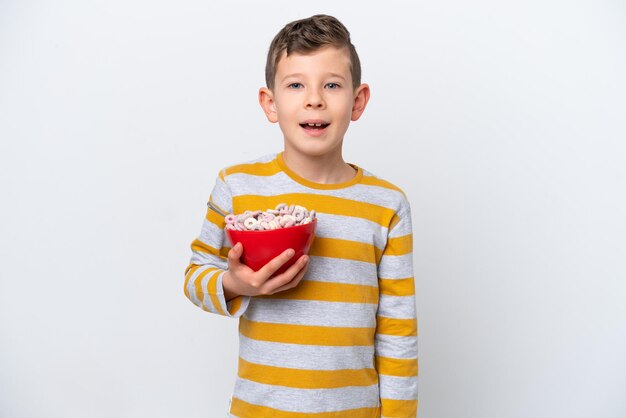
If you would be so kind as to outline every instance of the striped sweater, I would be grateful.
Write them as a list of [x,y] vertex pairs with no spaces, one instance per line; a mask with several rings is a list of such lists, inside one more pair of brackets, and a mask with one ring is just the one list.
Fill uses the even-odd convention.
[[220,170],[209,200],[225,212],[238,214],[248,210],[273,208],[279,203],[298,204],[317,212],[318,223],[307,272],[296,288],[268,296],[240,296],[225,302],[221,278],[228,267],[227,255],[232,245],[224,232],[225,220],[209,207],[198,238],[191,243],[192,257],[185,273],[184,294],[196,305],[206,311],[239,319],[239,343],[238,371],[229,413],[232,418],[348,418],[417,417],[417,326],[412,259],[412,228],[409,202],[400,188],[351,163],[358,173],[352,180],[338,184],[319,184],[300,177],[286,166],[279,152]]

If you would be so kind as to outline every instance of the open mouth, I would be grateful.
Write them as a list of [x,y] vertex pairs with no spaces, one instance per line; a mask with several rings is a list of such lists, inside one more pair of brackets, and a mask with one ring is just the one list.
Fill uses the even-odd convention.
[[329,126],[329,123],[301,123],[300,126],[306,130],[322,130]]

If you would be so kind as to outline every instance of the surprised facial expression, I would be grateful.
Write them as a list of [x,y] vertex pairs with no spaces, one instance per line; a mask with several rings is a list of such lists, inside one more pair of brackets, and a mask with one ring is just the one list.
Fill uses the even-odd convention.
[[278,122],[283,133],[286,149],[311,156],[320,156],[335,152],[340,152],[343,138],[351,120],[357,120],[361,113],[354,118],[353,111],[356,93],[352,87],[352,79],[350,69],[350,57],[347,48],[337,48],[333,46],[327,46],[308,54],[293,53],[287,57],[285,51],[277,65],[274,89],[272,93],[273,102],[269,105],[270,112],[266,111],[269,121]]

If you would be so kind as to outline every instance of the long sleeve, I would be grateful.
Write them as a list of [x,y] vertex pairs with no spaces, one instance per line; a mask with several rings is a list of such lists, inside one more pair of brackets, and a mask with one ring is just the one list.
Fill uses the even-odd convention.
[[[247,296],[240,296],[226,302],[222,284],[222,278],[228,267],[227,258],[229,249],[226,235],[224,231],[225,219],[207,205],[207,210],[200,234],[191,244],[192,255],[188,266],[185,271],[184,292],[187,298],[196,305],[206,311],[234,318],[240,317],[246,309],[251,298]],[[232,211],[232,196],[225,177],[225,170],[221,170],[208,200],[227,214]]]
[[379,384],[382,409],[381,414],[382,418],[415,418],[417,414],[418,395],[417,324],[412,255],[412,230],[410,206],[408,200],[404,199],[395,215],[388,230],[388,239],[378,267],[379,301],[375,339],[375,363],[379,376]]

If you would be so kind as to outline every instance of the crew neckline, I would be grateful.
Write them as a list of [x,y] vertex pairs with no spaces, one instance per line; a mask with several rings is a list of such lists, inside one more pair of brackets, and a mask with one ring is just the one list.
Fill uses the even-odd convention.
[[353,185],[359,183],[363,175],[363,169],[356,165],[351,163],[346,163],[358,171],[353,178],[345,182],[328,184],[314,182],[300,176],[290,169],[285,163],[283,157],[283,152],[277,153],[276,161],[280,168],[293,180],[303,185],[311,188],[328,190],[345,188]]

